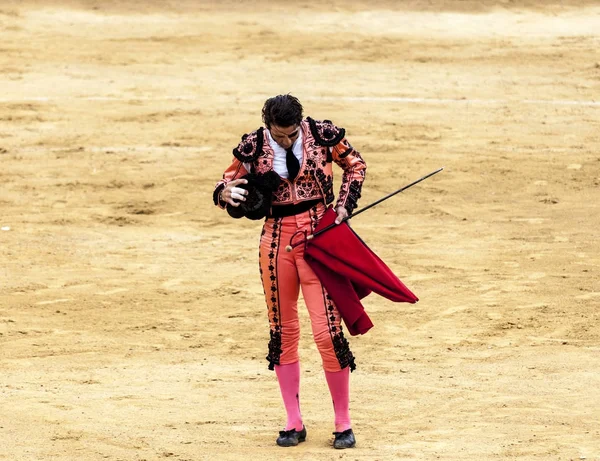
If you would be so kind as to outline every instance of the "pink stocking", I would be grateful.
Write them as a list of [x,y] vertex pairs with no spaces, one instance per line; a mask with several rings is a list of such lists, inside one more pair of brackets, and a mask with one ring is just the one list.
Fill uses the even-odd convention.
[[275,366],[275,370],[278,380],[287,415],[287,422],[285,430],[295,429],[298,431],[302,430],[303,426],[302,418],[300,410],[299,397],[300,375],[300,365],[298,360],[296,363]]
[[349,375],[350,369],[347,367],[337,372],[331,372],[325,371],[325,375],[333,402],[335,417],[335,431],[339,433],[351,428],[351,423],[349,409]]

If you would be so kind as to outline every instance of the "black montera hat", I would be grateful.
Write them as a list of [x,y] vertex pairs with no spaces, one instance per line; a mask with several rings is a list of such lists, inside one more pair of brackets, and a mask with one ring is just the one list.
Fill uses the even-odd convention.
[[244,217],[253,220],[258,220],[266,217],[269,213],[271,205],[272,194],[279,186],[281,179],[279,175],[273,171],[262,174],[248,174],[239,179],[246,179],[248,183],[237,186],[249,191],[245,201],[240,202],[239,206],[235,207],[229,204],[227,206],[227,211],[231,217],[238,219]]

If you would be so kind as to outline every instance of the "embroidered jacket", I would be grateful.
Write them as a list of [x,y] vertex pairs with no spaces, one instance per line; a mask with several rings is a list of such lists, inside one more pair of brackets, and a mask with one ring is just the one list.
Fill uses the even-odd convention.
[[[322,198],[326,206],[334,201],[332,160],[343,169],[342,182],[335,207],[344,206],[350,215],[356,207],[361,194],[362,185],[365,177],[366,165],[359,152],[352,147],[345,137],[345,130],[336,126],[329,120],[316,121],[308,117],[300,123],[303,135],[303,161],[296,179],[292,181],[283,178],[279,187],[273,194],[272,205],[284,205]],[[223,178],[216,185],[213,195],[214,204],[225,209],[225,203],[219,200],[220,191],[231,181],[250,173],[263,174],[273,169],[274,153],[268,142],[263,127],[253,132],[244,135],[240,143],[233,151],[233,161],[224,173]]]

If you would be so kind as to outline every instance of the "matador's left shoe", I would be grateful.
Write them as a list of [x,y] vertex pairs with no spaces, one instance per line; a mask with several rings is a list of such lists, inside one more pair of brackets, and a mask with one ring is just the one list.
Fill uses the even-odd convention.
[[335,437],[333,444],[333,447],[337,449],[353,448],[356,444],[355,437],[351,428],[347,430],[342,432],[334,432],[333,434]]

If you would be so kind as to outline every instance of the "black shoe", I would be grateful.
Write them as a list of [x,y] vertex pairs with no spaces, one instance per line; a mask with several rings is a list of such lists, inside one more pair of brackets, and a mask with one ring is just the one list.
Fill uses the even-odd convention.
[[301,431],[297,431],[294,429],[279,432],[279,436],[276,441],[277,445],[285,447],[297,446],[301,442],[305,442],[307,434],[305,426],[304,425]]
[[334,432],[335,439],[333,443],[333,448],[340,449],[351,448],[355,447],[356,441],[352,429],[347,430],[342,432]]

